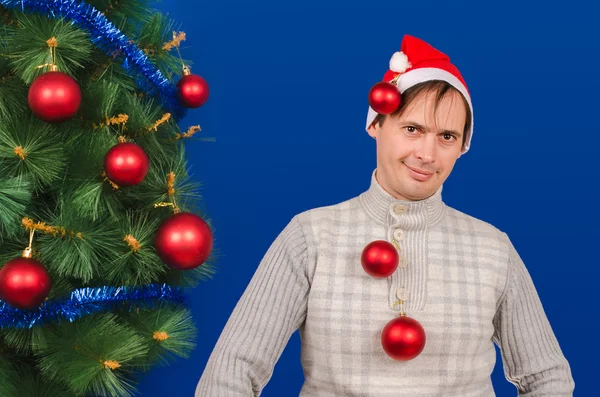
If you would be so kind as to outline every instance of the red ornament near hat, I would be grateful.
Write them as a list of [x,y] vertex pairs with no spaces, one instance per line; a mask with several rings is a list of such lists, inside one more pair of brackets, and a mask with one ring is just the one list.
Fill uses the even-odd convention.
[[395,78],[391,82],[383,81],[375,84],[371,89],[369,93],[369,103],[372,109],[373,109],[380,114],[391,114],[400,106],[401,100],[401,95],[394,81],[399,75],[411,67],[411,65],[406,54],[400,51],[393,54],[393,55],[389,63],[390,70],[397,73]]

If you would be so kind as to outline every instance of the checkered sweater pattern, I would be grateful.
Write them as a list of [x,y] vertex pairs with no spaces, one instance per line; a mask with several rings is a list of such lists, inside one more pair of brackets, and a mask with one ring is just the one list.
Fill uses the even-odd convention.
[[[515,385],[521,397],[571,397],[575,386],[570,367],[553,332],[529,273],[507,234],[487,223],[447,206],[442,199],[442,186],[432,197],[417,201],[397,200],[378,184],[374,170],[369,188],[358,196],[337,204],[309,210],[295,215],[270,246],[222,331],[196,388],[195,397],[257,397],[271,378],[274,367],[292,334],[298,329],[301,340],[301,361],[305,378],[299,397],[495,397],[490,376],[496,361],[495,343],[500,347],[505,378]],[[398,289],[405,292],[404,312],[422,324],[426,334],[426,344],[421,354],[411,361],[394,361],[381,347],[381,331],[386,324],[399,314]],[[381,239],[398,242],[401,265],[389,278],[377,279],[365,273],[360,262],[362,250],[369,242]]]

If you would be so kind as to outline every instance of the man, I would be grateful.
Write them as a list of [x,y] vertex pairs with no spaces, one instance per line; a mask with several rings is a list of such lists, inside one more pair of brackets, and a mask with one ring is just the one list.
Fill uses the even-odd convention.
[[[257,397],[271,377],[273,368],[292,334],[299,328],[302,344],[301,357],[305,378],[300,397],[464,396],[495,397],[490,376],[496,363],[495,342],[501,349],[506,379],[516,386],[520,396],[572,396],[574,384],[570,368],[547,319],[529,274],[507,235],[491,225],[445,205],[441,198],[442,187],[458,158],[469,150],[472,135],[473,115],[469,93],[460,73],[446,55],[416,37],[404,36],[402,50],[391,59],[404,59],[404,67],[393,60],[383,80],[394,83],[402,97],[398,108],[390,114],[377,114],[371,106],[367,118],[367,133],[376,140],[377,162],[369,188],[358,196],[334,205],[313,209],[294,216],[268,250],[218,340],[195,392],[197,397]],[[385,325],[400,314],[417,321],[426,335],[425,342],[410,359],[397,359],[384,346],[384,339],[398,336],[383,335]],[[366,272],[362,256],[370,242],[379,241],[397,250],[397,266],[389,276],[374,277]]]

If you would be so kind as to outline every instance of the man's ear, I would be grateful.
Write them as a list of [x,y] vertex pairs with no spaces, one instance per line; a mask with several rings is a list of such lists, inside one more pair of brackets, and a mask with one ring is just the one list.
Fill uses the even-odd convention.
[[378,121],[374,121],[368,128],[367,131],[370,136],[375,139],[376,139],[377,135],[379,131],[379,123]]

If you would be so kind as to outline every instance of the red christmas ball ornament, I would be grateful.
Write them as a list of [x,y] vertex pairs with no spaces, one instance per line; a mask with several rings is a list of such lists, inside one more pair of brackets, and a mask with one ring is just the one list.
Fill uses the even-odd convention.
[[212,250],[213,244],[213,239],[212,232],[208,224],[201,218],[195,214],[182,212],[177,214],[166,220],[159,226],[155,238],[155,246],[158,255],[164,263],[175,269],[182,270],[187,270],[195,268],[204,263],[208,258]]
[[118,185],[125,186],[131,186],[140,183],[145,177],[149,168],[149,158],[141,147],[133,143],[123,142],[112,147],[106,154],[104,160],[104,169],[109,179]]
[[408,316],[402,315],[390,321],[384,328],[381,335],[381,341],[384,351],[393,359],[401,361],[408,361],[413,359],[419,355],[424,349],[426,342],[426,337],[424,329],[418,321]]
[[34,115],[44,121],[52,123],[57,123],[65,121],[73,117],[77,112],[81,103],[81,91],[76,81],[70,76],[60,71],[52,70],[37,77],[32,83],[28,92],[28,104]]
[[209,87],[205,79],[197,75],[191,74],[189,67],[184,67],[182,77],[177,84],[178,94],[183,105],[189,108],[197,108],[203,105],[207,101],[209,94]]
[[401,102],[401,95],[396,85],[383,81],[375,84],[371,89],[369,93],[369,104],[373,110],[380,114],[391,114],[398,108]]
[[51,284],[50,278],[44,266],[38,261],[34,259],[25,257],[20,257],[8,261],[0,270],[0,299],[15,308],[28,310],[37,308],[41,305],[48,295]]
[[399,263],[399,257],[397,249],[390,243],[384,240],[377,240],[368,244],[363,250],[361,257],[361,264],[366,273],[376,278],[386,278],[394,273]]

